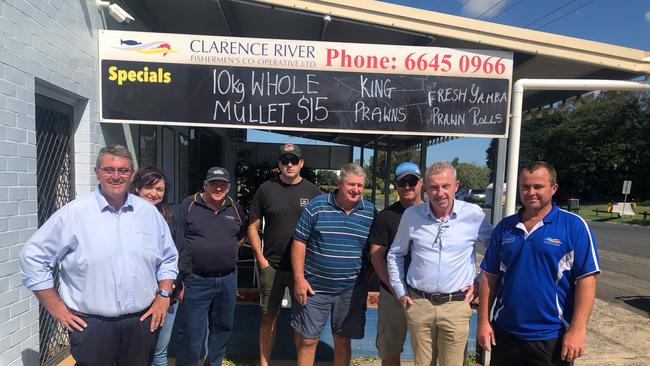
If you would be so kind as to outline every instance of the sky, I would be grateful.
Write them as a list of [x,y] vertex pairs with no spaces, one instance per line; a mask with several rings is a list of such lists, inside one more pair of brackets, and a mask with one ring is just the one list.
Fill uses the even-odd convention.
[[[386,2],[503,24],[574,37],[643,50],[650,51],[650,0],[394,0]],[[461,162],[472,162],[485,166],[486,156],[485,152],[491,140],[487,138],[459,138],[443,144],[429,147],[427,151],[427,164],[440,160],[452,161],[457,156]],[[249,141],[272,142],[290,142],[298,144],[318,144],[318,142],[253,130],[249,130]],[[373,153],[366,151],[365,156],[369,157]],[[358,148],[354,158],[359,156]]]

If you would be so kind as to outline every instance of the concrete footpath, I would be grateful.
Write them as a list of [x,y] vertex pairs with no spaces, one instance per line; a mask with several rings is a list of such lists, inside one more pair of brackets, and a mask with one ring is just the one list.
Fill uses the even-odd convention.
[[650,365],[650,317],[637,314],[622,307],[597,299],[589,323],[587,334],[587,347],[585,355],[575,362],[576,366],[585,365],[614,366],[622,365],[631,366]]
[[[587,336],[587,347],[586,354],[574,363],[577,366],[597,365],[602,366],[650,366],[650,317],[641,315],[623,308],[620,306],[597,299],[590,319]],[[364,359],[354,359],[352,365],[381,365],[380,360]],[[279,361],[272,364],[276,365],[294,365],[296,361]],[[59,365],[63,366],[74,365],[70,357]],[[237,365],[253,365],[257,362],[237,362]],[[412,361],[404,361],[401,365],[413,365]],[[318,363],[318,365],[327,365],[332,363]],[[173,358],[168,365],[173,365]]]

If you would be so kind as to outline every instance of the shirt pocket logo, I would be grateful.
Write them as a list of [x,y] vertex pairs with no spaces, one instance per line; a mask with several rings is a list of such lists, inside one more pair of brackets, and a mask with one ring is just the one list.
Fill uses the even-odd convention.
[[302,207],[306,207],[308,205],[309,201],[309,199],[307,198],[300,198],[300,206]]
[[544,244],[555,246],[560,246],[562,243],[563,242],[559,239],[557,239],[549,237],[545,237],[544,240]]

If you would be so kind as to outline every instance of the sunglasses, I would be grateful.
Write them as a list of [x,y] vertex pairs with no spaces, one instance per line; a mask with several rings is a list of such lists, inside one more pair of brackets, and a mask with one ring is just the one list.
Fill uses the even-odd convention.
[[287,165],[290,163],[293,165],[298,165],[301,159],[295,156],[290,156],[292,157],[286,156],[280,156],[279,160],[282,165]]
[[404,187],[408,184],[409,186],[413,187],[417,185],[420,179],[414,176],[409,176],[409,177],[399,180],[396,183],[398,187]]

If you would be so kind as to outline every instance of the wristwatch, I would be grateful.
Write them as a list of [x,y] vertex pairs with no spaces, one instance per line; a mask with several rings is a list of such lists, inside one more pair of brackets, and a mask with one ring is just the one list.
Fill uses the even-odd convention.
[[161,297],[165,298],[169,298],[170,296],[170,291],[169,291],[165,289],[161,289],[163,290],[159,290],[158,293]]

